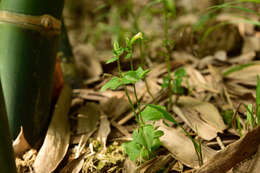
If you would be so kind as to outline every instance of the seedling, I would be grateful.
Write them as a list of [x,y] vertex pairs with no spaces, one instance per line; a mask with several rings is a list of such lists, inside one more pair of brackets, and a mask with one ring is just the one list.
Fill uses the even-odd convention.
[[244,105],[247,111],[246,114],[247,119],[246,123],[248,127],[251,126],[253,128],[259,125],[260,123],[260,81],[259,76],[257,76],[257,80],[256,95],[256,101],[255,112],[255,116],[254,113],[252,104],[246,105]]
[[172,84],[170,84],[171,88],[172,87],[171,89],[173,93],[174,94],[179,95],[184,94],[184,88],[182,87],[182,83],[184,78],[187,78],[187,73],[185,69],[184,68],[180,68],[176,70],[174,74],[174,79],[171,81],[167,80],[169,79],[167,77],[163,78],[162,88],[166,88],[170,85],[169,84],[169,82],[172,82]]
[[[130,39],[126,39],[126,48],[120,47],[119,42],[115,42],[113,48],[114,57],[106,63],[111,63],[117,61],[117,64],[119,73],[119,77],[117,76],[114,77],[107,83],[101,88],[101,91],[105,91],[106,89],[110,89],[114,90],[119,88],[120,86],[124,87],[125,93],[135,115],[136,120],[138,124],[138,128],[133,132],[133,140],[130,142],[124,144],[123,146],[130,159],[135,161],[137,160],[140,162],[147,160],[154,156],[154,152],[161,144],[159,138],[163,135],[162,131],[156,129],[154,125],[146,123],[149,119],[146,115],[150,116],[151,111],[147,108],[142,112],[140,110],[140,103],[138,99],[136,90],[135,86],[136,82],[144,79],[149,70],[144,70],[140,67],[136,70],[134,70],[133,59],[132,61],[133,46],[137,39],[142,39],[142,34],[138,33]],[[130,64],[131,70],[124,73],[121,71],[120,62],[120,56],[126,53],[125,58],[130,60]],[[136,111],[133,103],[126,88],[127,85],[131,85],[134,89],[134,94],[137,102],[138,114]],[[143,118],[141,115],[144,115],[144,120]]]
[[[246,130],[251,130],[260,124],[260,80],[258,76],[257,77],[256,95],[256,99],[255,110],[253,109],[253,105],[251,104],[247,104],[249,105],[243,104],[243,105],[246,109],[246,121],[245,126]],[[242,136],[242,130],[241,121],[240,117],[233,116],[236,117],[236,124],[235,129],[236,127],[241,138]],[[235,114],[236,116],[236,113]]]
[[163,0],[164,14],[164,37],[163,46],[164,46],[166,50],[165,55],[165,61],[167,65],[167,79],[166,79],[168,82],[169,96],[168,111],[172,106],[173,103],[172,98],[173,94],[172,87],[173,89],[172,82],[171,70],[170,59],[171,53],[174,47],[174,42],[171,40],[169,40],[169,23],[168,25],[169,19],[170,17],[174,17],[176,16],[176,12],[174,0]]

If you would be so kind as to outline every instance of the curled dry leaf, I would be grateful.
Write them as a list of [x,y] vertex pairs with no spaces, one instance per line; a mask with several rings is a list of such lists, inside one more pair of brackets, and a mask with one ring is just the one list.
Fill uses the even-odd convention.
[[62,90],[54,111],[53,116],[48,129],[44,142],[38,154],[33,166],[34,168],[35,173],[50,173],[54,171],[57,167],[64,157],[66,153],[69,146],[70,135],[70,131],[68,119],[68,114],[70,107],[71,102],[72,92],[71,88],[67,85],[65,84]]
[[98,132],[97,141],[98,139],[101,143],[103,148],[103,151],[106,151],[106,146],[107,138],[111,131],[110,124],[110,123],[106,115],[102,115],[100,118],[100,126]]
[[128,158],[126,158],[126,160],[124,162],[124,166],[123,173],[135,173],[135,171],[137,167],[137,165]]
[[254,86],[256,86],[257,80],[257,75],[260,75],[260,63],[256,61],[253,62],[249,64],[245,64],[237,67],[238,68],[232,71],[234,72],[229,72],[227,75],[227,71],[231,71],[229,70],[235,67],[232,67],[228,69],[226,69],[224,75],[226,72],[225,78],[233,82],[233,83],[237,83],[245,85]]
[[215,89],[211,83],[207,80],[205,78],[200,72],[192,67],[187,67],[186,70],[189,77],[189,86],[185,86],[188,88],[189,87],[193,88],[198,92],[203,92],[208,91],[216,93],[218,93],[218,90]]
[[138,169],[137,168],[136,173],[157,173],[161,168],[165,168],[165,166],[174,160],[172,156],[170,155],[172,154],[169,154],[165,156],[160,156],[157,158],[156,158],[150,163],[145,167],[142,169]]
[[213,157],[205,164],[199,169],[195,172],[198,173],[222,173],[226,172],[236,165],[237,164],[253,155],[258,149],[258,147],[260,143],[260,126],[249,132],[244,136],[242,138],[226,147],[225,149],[219,152]]
[[[192,142],[190,138],[185,135],[181,129],[177,129],[169,127],[161,123],[159,130],[163,130],[164,134],[160,139],[162,143],[162,145],[170,151],[175,159],[178,160],[187,166],[193,168],[197,168],[199,167],[199,163],[197,155]],[[216,152],[210,148],[203,145],[202,146],[203,162],[207,162]]]
[[21,127],[20,131],[17,137],[13,142],[13,147],[15,156],[19,156],[18,157],[22,155],[24,153],[31,148],[31,147],[27,141],[24,136],[23,129],[23,127]]
[[83,167],[85,154],[82,154],[82,155],[75,159],[74,159],[65,166],[60,172],[61,173],[79,173],[81,171],[82,167]]
[[96,128],[99,121],[100,115],[100,109],[98,105],[97,104],[92,102],[88,102],[85,106],[81,107],[77,112],[78,113],[77,118],[77,134],[84,134],[89,133],[95,128]]
[[77,128],[76,133],[78,134],[77,137],[80,137],[80,141],[78,142],[76,140],[77,138],[73,139],[76,141],[72,141],[78,143],[77,148],[75,156],[77,158],[79,157],[84,149],[89,138],[96,130],[99,122],[100,117],[100,113],[99,106],[95,103],[91,102],[87,102],[85,106],[81,107],[77,112],[78,113],[77,118]]
[[180,107],[174,106],[173,105],[173,109],[176,114],[183,119],[183,121],[189,125],[189,127],[193,129],[193,131],[197,132],[200,137],[206,140],[210,140],[215,138],[216,137],[218,132],[223,132],[223,131],[226,127],[220,114],[215,106],[209,103],[205,102],[203,102],[194,98],[187,96],[184,96],[180,97],[178,102]]

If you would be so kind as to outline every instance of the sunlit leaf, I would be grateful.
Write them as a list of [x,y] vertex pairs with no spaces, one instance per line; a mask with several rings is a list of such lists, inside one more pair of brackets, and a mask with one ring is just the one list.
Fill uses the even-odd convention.
[[105,62],[107,63],[105,64],[109,64],[114,62],[118,60],[118,57],[114,57],[112,58]]
[[128,155],[130,159],[130,160],[134,161],[138,158],[140,157],[141,146],[133,141],[127,143],[123,143],[123,146],[124,150]]
[[[146,121],[150,121],[153,120],[151,121],[159,120],[163,118],[164,118],[163,113],[154,108],[149,105],[147,105],[145,109],[141,112],[142,119],[146,122]],[[165,107],[156,105],[153,106],[155,106],[162,107],[160,108],[165,109]]]
[[108,90],[106,89],[110,89],[114,90],[118,88],[118,87],[122,85],[121,80],[121,79],[117,77],[114,77],[104,85],[102,86],[101,90],[102,92]]

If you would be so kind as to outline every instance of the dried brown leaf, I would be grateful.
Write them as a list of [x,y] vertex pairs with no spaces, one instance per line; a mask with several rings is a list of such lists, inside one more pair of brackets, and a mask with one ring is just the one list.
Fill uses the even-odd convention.
[[[189,167],[195,168],[199,168],[199,163],[197,155],[192,142],[190,138],[185,135],[181,129],[177,129],[169,127],[163,124],[162,123],[158,130],[163,130],[164,134],[160,139],[162,143],[162,145],[170,151],[175,159],[178,160],[184,164]],[[207,162],[216,152],[210,148],[207,147],[203,145],[202,146],[203,162]]]
[[22,155],[24,153],[29,149],[31,148],[31,147],[27,141],[24,136],[23,129],[23,127],[21,127],[20,131],[17,137],[13,142],[13,147],[15,156],[19,156],[18,157]]
[[65,166],[60,172],[61,173],[79,173],[81,171],[82,167],[83,167],[85,154],[82,154],[81,156],[75,159],[74,159]]
[[249,132],[244,136],[242,138],[226,147],[225,149],[219,152],[213,157],[204,165],[199,169],[198,169],[196,173],[222,173],[226,172],[236,165],[237,164],[253,155],[257,150],[260,143],[260,126]]
[[50,173],[54,171],[57,167],[64,157],[66,153],[69,146],[70,135],[70,131],[68,119],[68,114],[70,107],[71,102],[72,92],[71,88],[67,85],[64,85],[54,111],[53,116],[48,129],[44,142],[38,154],[33,166],[36,173]]
[[106,115],[102,115],[100,118],[100,124],[98,132],[97,141],[98,139],[101,143],[103,148],[103,151],[106,151],[106,146],[107,138],[111,131],[110,125],[110,121],[108,119]]
[[179,107],[175,106],[174,105],[173,109],[177,115],[181,117],[196,133],[197,131],[199,136],[206,140],[210,140],[216,137],[218,132],[223,132],[223,131],[226,127],[220,114],[215,106],[209,103],[205,102],[203,102],[194,98],[187,96],[183,96],[181,97],[180,97],[178,102],[180,106]]
[[95,103],[91,102],[88,102],[85,106],[81,107],[77,112],[78,113],[77,120],[78,124],[77,125],[77,134],[85,134],[90,132],[95,128],[96,128],[99,121],[100,115],[100,110],[99,106]]

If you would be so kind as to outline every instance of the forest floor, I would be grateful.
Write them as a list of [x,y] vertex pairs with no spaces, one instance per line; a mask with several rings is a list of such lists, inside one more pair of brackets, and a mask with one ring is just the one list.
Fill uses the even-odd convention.
[[[67,88],[65,92],[72,94],[72,101],[70,107],[69,115],[57,120],[56,125],[51,122],[45,140],[43,147],[39,150],[31,149],[22,156],[16,160],[19,173],[30,172],[34,169],[42,172],[99,173],[140,172],[144,173],[183,172],[203,172],[222,173],[227,171],[235,173],[257,172],[260,167],[258,147],[260,140],[260,132],[257,117],[260,113],[257,109],[260,102],[260,80],[257,85],[257,77],[260,73],[260,7],[257,3],[237,3],[221,8],[207,9],[214,5],[211,0],[186,0],[176,1],[175,7],[176,13],[169,17],[167,32],[165,28],[164,6],[162,1],[136,0],[125,1],[119,0],[101,1],[77,0],[66,0],[64,12],[64,19],[73,53],[74,61],[77,67],[77,72],[71,70],[72,64],[66,61],[66,57],[61,58],[61,65],[64,71],[64,79],[69,83],[73,83],[73,91]],[[129,85],[125,87],[137,111],[139,102],[142,111],[148,103],[165,106],[172,117],[178,122],[179,126],[167,120],[155,122],[156,129],[162,130],[164,135],[160,137],[161,145],[155,152],[155,157],[151,157],[147,160],[131,161],[123,149],[122,144],[131,141],[133,137],[132,132],[138,128],[134,115],[123,87],[113,90],[99,91],[113,76],[119,76],[117,63],[106,63],[113,56],[113,42],[117,39],[121,46],[125,44],[125,38],[130,38],[139,32],[143,32],[143,40],[138,42],[133,48],[133,61],[134,69],[140,67],[150,70],[145,79],[135,83],[137,95],[136,99],[133,87]],[[177,83],[178,69],[184,69],[184,74],[181,78],[180,87],[181,92],[173,92],[165,87],[165,78],[170,74],[173,82]],[[131,70],[129,60],[120,57],[121,69],[125,72]],[[35,164],[37,157],[44,157],[45,161]],[[55,150],[41,149],[46,146]],[[172,92],[172,103],[169,98]],[[199,147],[194,147],[194,141]],[[255,92],[258,84],[259,91]],[[57,130],[54,134],[52,128]],[[170,61],[166,61],[168,56]]]

